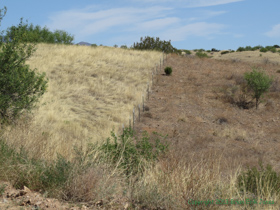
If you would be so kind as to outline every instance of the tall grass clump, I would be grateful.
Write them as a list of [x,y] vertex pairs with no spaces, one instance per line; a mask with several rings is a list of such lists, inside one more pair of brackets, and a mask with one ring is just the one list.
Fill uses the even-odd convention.
[[259,166],[259,170],[257,167],[249,168],[248,169],[241,172],[237,179],[237,185],[239,190],[244,194],[248,193],[252,193],[251,197],[252,196],[256,198],[271,198],[276,195],[279,196],[280,188],[280,175],[275,172],[269,164],[265,168],[260,162]]

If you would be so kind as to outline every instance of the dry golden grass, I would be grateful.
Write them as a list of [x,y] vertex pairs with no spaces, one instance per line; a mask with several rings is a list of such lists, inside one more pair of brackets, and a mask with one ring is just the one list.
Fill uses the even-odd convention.
[[134,106],[140,103],[147,88],[147,84],[151,79],[151,73],[155,66],[159,61],[162,54],[158,52],[137,51],[105,47],[96,47],[74,46],[39,44],[35,53],[27,62],[32,69],[37,68],[39,72],[46,72],[46,75],[49,80],[47,92],[43,96],[40,101],[39,108],[33,112],[35,116],[27,122],[23,122],[15,128],[4,134],[9,143],[19,146],[21,145],[28,149],[35,157],[54,158],[58,152],[66,157],[71,158],[72,150],[74,145],[81,146],[85,146],[89,142],[93,143],[105,140],[105,139],[110,136],[110,132],[114,127],[117,133],[123,122],[127,126]]

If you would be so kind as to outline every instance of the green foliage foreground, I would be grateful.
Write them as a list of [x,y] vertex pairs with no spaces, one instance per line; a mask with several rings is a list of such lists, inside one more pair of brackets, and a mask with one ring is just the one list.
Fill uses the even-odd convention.
[[[17,150],[10,146],[2,139],[0,139],[0,180],[5,180],[9,181],[17,188],[22,188],[26,186],[32,190],[47,192],[52,196],[66,195],[67,186],[73,182],[75,178],[86,173],[91,170],[96,169],[97,165],[109,165],[112,169],[118,169],[124,176],[128,178],[133,175],[136,176],[141,176],[147,166],[158,161],[159,157],[167,152],[168,146],[161,137],[163,137],[156,133],[151,137],[145,132],[140,140],[135,136],[135,132],[129,128],[125,128],[123,134],[118,137],[112,130],[111,135],[113,139],[108,138],[106,142],[100,145],[94,144],[89,144],[86,150],[75,147],[75,157],[70,161],[58,153],[57,160],[50,161],[30,158],[28,152],[22,148]],[[76,195],[67,195],[67,199],[75,199]]]
[[28,58],[32,55],[35,50],[35,46],[31,44],[28,44],[22,40],[22,34],[14,32],[13,38],[4,42],[0,42],[0,118],[0,124],[13,122],[17,119],[26,111],[30,111],[34,107],[40,96],[42,96],[46,90],[47,85],[47,81],[45,79],[45,74],[40,74],[36,72],[36,69],[32,70],[25,63]]

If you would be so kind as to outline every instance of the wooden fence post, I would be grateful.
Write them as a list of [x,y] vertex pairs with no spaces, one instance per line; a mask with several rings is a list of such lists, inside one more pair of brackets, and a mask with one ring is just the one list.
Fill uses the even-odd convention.
[[140,121],[140,104],[138,105],[139,117],[139,123]]

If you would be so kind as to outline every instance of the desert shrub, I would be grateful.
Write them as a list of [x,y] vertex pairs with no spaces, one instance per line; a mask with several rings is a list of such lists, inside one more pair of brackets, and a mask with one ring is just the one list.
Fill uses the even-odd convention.
[[164,72],[165,70],[166,75],[171,75],[172,71],[172,67],[168,67],[170,66],[166,67],[165,66]]
[[269,50],[266,48],[262,48],[261,47],[260,52],[267,52]]
[[244,47],[240,47],[235,51],[240,52],[245,51],[245,48]]
[[118,45],[115,44],[113,47],[116,48],[118,48]]
[[200,51],[198,51],[198,53],[197,51],[195,55],[200,58],[208,58],[208,55],[207,54]]
[[245,51],[253,51],[253,48],[250,46],[246,46],[245,49]]
[[280,48],[280,46],[278,45],[273,45],[274,48]]
[[223,51],[222,50],[221,55],[230,53],[230,51]]
[[264,47],[260,45],[253,47],[253,51],[258,50]]
[[214,48],[212,48],[211,51],[214,52],[218,52],[221,51]]
[[189,50],[183,50],[183,53],[184,51],[187,55],[191,55],[191,51]]
[[167,41],[163,40],[163,41],[158,38],[160,37],[155,37],[157,38],[146,36],[148,37],[143,38],[143,37],[140,38],[140,42],[134,43],[132,47],[133,49],[142,50],[154,50],[163,52],[168,53],[180,53],[180,51],[171,45],[171,40]]
[[260,162],[260,167],[259,171],[256,167],[251,168],[247,168],[247,170],[242,172],[238,177],[237,180],[237,185],[238,189],[242,192],[250,192],[254,194],[256,196],[262,196],[275,194],[280,192],[280,176],[274,171],[270,165],[267,165],[265,169],[261,163]]
[[[119,136],[119,139],[112,130],[111,135],[113,139],[113,143],[109,137],[106,142],[98,148],[104,153],[103,159],[107,160],[118,166],[116,167],[123,169],[126,176],[134,175],[140,173],[140,174],[144,171],[145,167],[145,162],[153,162],[157,160],[161,154],[165,153],[168,148],[168,144],[165,143],[157,137],[152,141],[148,136],[147,132],[144,132],[142,137],[140,140],[135,137],[135,132],[130,128],[125,128],[123,135]],[[158,136],[157,132],[154,134]]]
[[264,93],[268,91],[272,83],[273,79],[264,73],[265,72],[261,70],[256,68],[253,68],[252,72],[246,72],[244,75],[244,77],[247,82],[248,87],[253,91],[253,98],[256,99],[256,108],[257,110],[260,101],[260,97],[263,96]]
[[[12,39],[8,39],[5,43],[1,42],[0,65],[0,114],[1,118],[0,122],[1,124],[14,122],[16,120],[25,112],[30,111],[34,108],[37,101],[43,95],[46,90],[47,85],[47,81],[45,79],[45,74],[40,74],[36,72],[36,69],[32,70],[24,62],[32,55],[35,50],[35,45],[26,43],[22,33],[20,32],[17,33],[15,32]],[[20,22],[18,28],[22,27]]]
[[97,44],[91,44],[91,47],[97,47]]
[[128,45],[121,45],[120,48],[125,49],[129,48],[126,46]]

